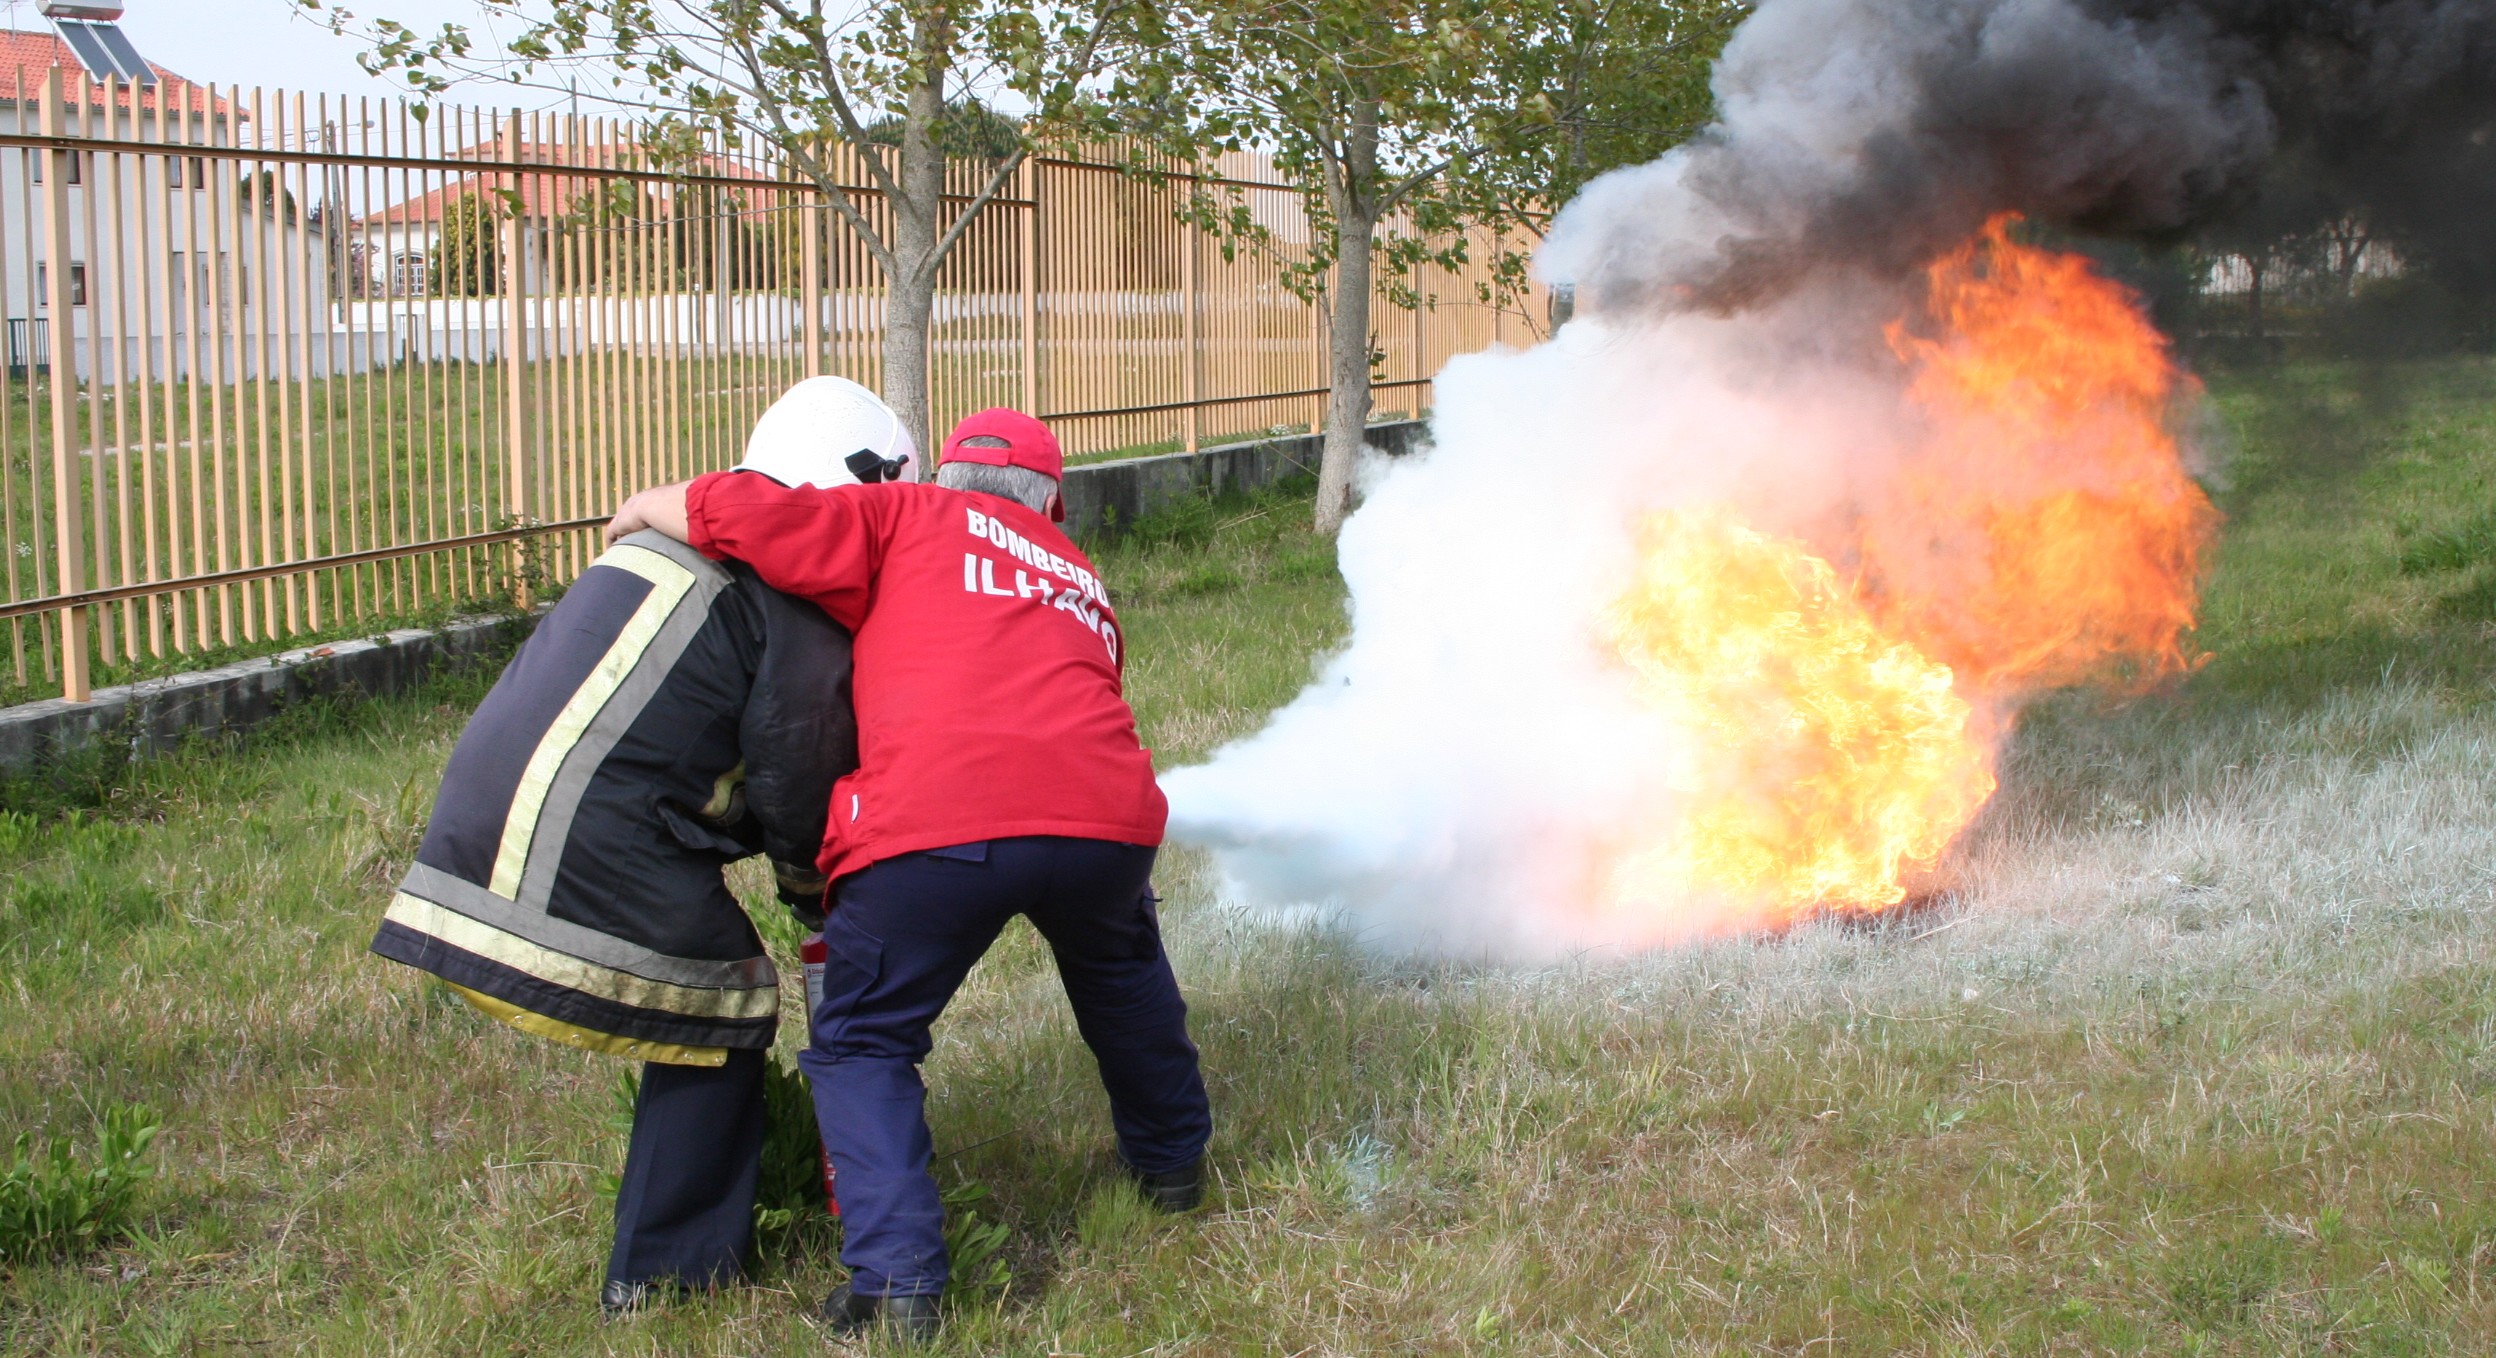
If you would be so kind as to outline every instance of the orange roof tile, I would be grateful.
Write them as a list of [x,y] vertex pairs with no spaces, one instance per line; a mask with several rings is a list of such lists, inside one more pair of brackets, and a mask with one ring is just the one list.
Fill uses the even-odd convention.
[[[105,85],[88,77],[73,51],[51,31],[0,30],[0,103],[29,104],[39,101],[51,69],[64,70],[64,98],[72,106],[102,105]],[[123,86],[116,91],[115,106],[128,108],[135,94],[141,108],[155,108],[160,100],[168,100],[175,111],[202,106],[207,102],[204,89],[151,61],[160,83],[154,91]],[[213,110],[242,117],[226,99],[216,99]]]
[[[440,223],[452,205],[465,196],[498,197],[506,190],[509,173],[465,175],[435,190],[377,210],[359,220],[360,227]],[[588,168],[633,165],[642,149],[628,144],[556,144],[522,143],[517,148],[519,161]],[[590,185],[579,175],[521,174],[518,189],[525,217],[540,218],[566,214]],[[701,156],[699,174],[754,181],[759,187],[784,183],[768,174],[725,157]],[[501,159],[510,151],[501,142],[485,142],[447,153],[452,159]],[[758,217],[759,201],[776,195],[765,192],[740,216]],[[664,200],[672,196],[666,181],[659,181],[655,195]]]

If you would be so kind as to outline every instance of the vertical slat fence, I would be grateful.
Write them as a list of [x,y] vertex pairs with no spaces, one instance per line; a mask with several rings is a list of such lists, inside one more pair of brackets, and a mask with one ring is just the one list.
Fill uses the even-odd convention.
[[[305,636],[339,635],[541,597],[595,558],[598,525],[630,489],[733,464],[754,418],[792,381],[826,372],[880,386],[884,279],[866,242],[813,184],[757,151],[717,145],[666,157],[634,125],[600,117],[400,105],[163,81],[152,90],[96,82],[68,66],[0,73],[0,297],[7,360],[0,424],[0,604],[9,659],[0,694],[84,698],[93,683]],[[988,404],[1036,410],[1077,458],[1193,449],[1242,436],[1317,428],[1324,410],[1324,326],[1283,275],[1309,248],[1298,199],[1257,156],[1235,155],[1159,186],[1071,153],[1029,159],[979,212],[940,272],[929,362],[937,430]],[[1370,298],[1381,414],[1425,411],[1435,367],[1457,353],[1539,336],[1541,298],[1489,306],[1480,249],[1470,265],[1414,279],[1418,310]],[[1255,247],[1227,248],[1175,211],[1199,187],[1234,196],[1266,232]],[[829,161],[847,202],[881,230],[891,217],[853,147],[833,147]],[[960,212],[994,165],[966,159],[948,169],[949,210]]]

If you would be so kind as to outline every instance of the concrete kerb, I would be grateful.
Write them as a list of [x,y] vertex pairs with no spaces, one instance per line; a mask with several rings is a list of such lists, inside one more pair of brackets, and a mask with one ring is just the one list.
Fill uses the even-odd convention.
[[409,691],[444,663],[515,646],[535,624],[535,617],[499,616],[461,620],[438,629],[402,629],[367,638],[329,642],[213,668],[95,690],[91,702],[74,704],[54,698],[0,710],[0,771],[26,773],[65,753],[112,742],[125,743],[133,760],[171,752],[189,738],[247,731],[287,707],[326,695],[382,696]]
[[[289,706],[330,695],[387,696],[411,690],[443,663],[517,645],[535,624],[535,617],[500,616],[463,620],[438,629],[406,629],[366,638],[319,644],[213,668],[96,690],[91,702],[76,705],[54,698],[0,710],[0,772],[25,773],[64,753],[122,741],[133,759],[169,753],[192,737],[244,732]],[[1199,451],[1073,467],[1065,475],[1066,529],[1072,537],[1095,537],[1193,495],[1254,490],[1297,474],[1314,475],[1322,446],[1321,434],[1246,441]],[[1427,426],[1418,420],[1373,424],[1366,435],[1370,446],[1394,455],[1409,451]]]

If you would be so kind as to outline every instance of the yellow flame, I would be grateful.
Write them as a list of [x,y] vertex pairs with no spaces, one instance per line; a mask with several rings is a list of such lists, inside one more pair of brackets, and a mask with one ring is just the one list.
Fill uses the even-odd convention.
[[1720,509],[1654,515],[1642,525],[1637,578],[1601,620],[1603,639],[1630,672],[1640,701],[1687,735],[1693,751],[1680,788],[1687,806],[1667,841],[1631,849],[1612,861],[1601,892],[1611,910],[1637,913],[1696,892],[1742,902],[1751,924],[1776,926],[1821,909],[1876,911],[1904,898],[1903,876],[1933,863],[1995,788],[1988,748],[1948,668],[1884,633],[1828,564],[1802,546],[1746,527]]

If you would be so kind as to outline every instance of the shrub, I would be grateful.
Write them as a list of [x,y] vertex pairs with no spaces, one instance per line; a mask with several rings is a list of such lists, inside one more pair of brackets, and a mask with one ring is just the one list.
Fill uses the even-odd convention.
[[0,1171],[0,1259],[23,1260],[83,1253],[111,1240],[125,1229],[137,1203],[138,1189],[153,1171],[143,1158],[161,1125],[153,1113],[136,1104],[108,1107],[97,1120],[95,1146],[81,1156],[66,1136],[38,1143],[31,1133],[20,1135],[5,1171]]

